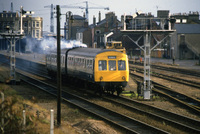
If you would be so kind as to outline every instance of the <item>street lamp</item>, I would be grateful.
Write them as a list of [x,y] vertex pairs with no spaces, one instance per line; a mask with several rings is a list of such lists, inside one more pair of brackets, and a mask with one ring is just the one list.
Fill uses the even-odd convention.
[[21,5],[20,10],[20,33],[21,35],[23,31],[22,27],[23,19],[23,15],[26,14],[34,14],[34,12],[32,11],[27,11],[23,10],[23,7]]
[[[22,34],[24,32],[22,24],[23,24],[23,15],[28,14],[34,14],[34,12],[32,11],[27,11],[23,10],[23,8],[21,5],[20,10],[20,34]],[[19,55],[20,53],[20,46],[21,42],[20,40],[19,47]]]

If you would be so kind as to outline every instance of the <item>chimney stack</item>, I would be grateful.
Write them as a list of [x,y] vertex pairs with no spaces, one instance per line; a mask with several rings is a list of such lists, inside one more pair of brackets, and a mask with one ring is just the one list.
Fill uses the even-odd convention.
[[85,11],[83,14],[84,19],[86,16],[85,15]]
[[97,17],[93,16],[93,24],[96,25],[96,18]]
[[13,12],[13,3],[11,1],[11,12]]
[[99,23],[101,20],[101,12],[99,10]]

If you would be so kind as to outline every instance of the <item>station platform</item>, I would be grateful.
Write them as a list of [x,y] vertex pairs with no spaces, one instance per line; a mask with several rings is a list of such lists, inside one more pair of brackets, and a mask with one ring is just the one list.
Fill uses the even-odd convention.
[[[15,57],[18,58],[27,60],[38,63],[43,64],[45,64],[45,60],[46,62],[45,57],[46,55],[45,54],[31,53],[21,53],[15,52]],[[10,53],[4,50],[2,51],[0,51],[0,54],[7,56],[10,56]]]

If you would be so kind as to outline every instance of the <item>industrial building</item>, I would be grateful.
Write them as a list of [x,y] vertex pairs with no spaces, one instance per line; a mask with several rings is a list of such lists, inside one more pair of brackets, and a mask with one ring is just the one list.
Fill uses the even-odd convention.
[[[16,51],[21,52],[26,52],[27,46],[25,45],[29,44],[26,42],[31,40],[36,42],[42,38],[43,34],[43,18],[39,17],[33,17],[30,15],[24,15],[22,21],[23,19],[22,27],[24,35],[24,38],[21,39],[16,42]],[[19,12],[5,11],[1,12],[0,13],[0,32],[3,33],[11,32],[11,31],[15,32],[20,33],[20,16]],[[0,49],[7,50],[9,43],[4,38],[0,38]],[[25,40],[28,38],[29,38],[29,40]]]
[[[23,17],[23,28],[25,36],[29,36],[30,37],[39,39],[42,38],[43,24],[43,19],[40,17],[33,17],[30,15],[25,15],[27,16]],[[2,11],[4,12],[0,12],[0,31],[1,33],[6,32],[8,32],[8,27],[11,30],[15,31],[19,31],[20,29],[20,16],[18,12],[12,12]]]
[[175,26],[176,32],[171,36],[172,38],[171,42],[172,44],[170,49],[174,51],[174,56],[178,59],[195,59],[199,57],[200,57],[200,26],[199,13],[197,12],[191,12],[187,13],[179,13],[173,14],[170,16],[176,19]]
[[18,12],[12,12],[2,11],[4,12],[0,12],[0,32],[2,33],[7,31],[8,29],[9,28],[15,31],[18,30],[19,30],[19,24],[20,24],[19,22],[20,18]]
[[[158,47],[157,46],[153,52],[152,50],[151,56],[154,57],[163,58],[161,57],[167,58],[186,59],[196,59],[199,57],[200,53],[200,33],[200,26],[199,13],[197,12],[191,12],[187,14],[186,13],[182,14],[180,13],[171,15],[170,18],[171,19],[175,20],[174,25],[172,22],[171,28],[176,30],[174,33],[170,34],[170,36],[165,39]],[[154,28],[159,29],[159,28],[164,29],[168,29],[168,25],[169,17],[170,13],[169,10],[158,10],[157,15],[157,17],[152,16],[150,13],[146,14],[142,13],[141,14],[129,15],[126,16],[126,28],[129,29],[139,29],[143,30],[147,29],[148,30],[149,28],[153,30]],[[132,42],[125,37],[124,39],[123,37],[123,43],[126,48],[128,53],[132,52],[133,53],[137,55],[142,55],[142,54],[139,48]],[[153,19],[155,22],[157,19],[161,19],[165,22],[163,26],[159,23],[155,24],[156,27],[154,27]],[[133,34],[135,35],[129,35],[133,40],[137,39],[139,35]],[[153,37],[152,36],[151,46],[155,46],[155,41]],[[159,41],[164,36],[161,34],[156,36]],[[142,37],[140,41],[139,39],[139,44],[143,45],[143,39]],[[124,23],[124,19],[122,15],[122,24]],[[151,20],[151,26],[149,25]],[[159,27],[157,27],[158,25],[159,24]],[[149,18],[149,23],[148,21]]]
[[174,56],[178,58],[179,59],[195,59],[199,57],[200,55],[200,24],[175,24],[176,31],[172,36],[172,43],[171,50],[174,50]]

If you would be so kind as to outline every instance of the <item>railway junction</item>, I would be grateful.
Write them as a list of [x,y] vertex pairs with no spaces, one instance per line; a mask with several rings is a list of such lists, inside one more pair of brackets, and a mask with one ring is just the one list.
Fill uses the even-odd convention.
[[[94,95],[94,93],[86,92],[81,87],[64,85],[63,89],[66,89],[67,93],[63,92],[62,94],[66,94],[66,102],[64,97],[63,100],[62,109],[62,119],[63,123],[69,122],[69,127],[74,133],[83,131],[96,132],[105,131],[105,133],[123,133],[127,132],[134,133],[138,132],[141,133],[147,133],[139,129],[138,122],[149,124],[146,129],[149,131],[161,133],[199,133],[199,121],[198,102],[187,102],[190,103],[195,103],[197,110],[191,109],[190,106],[184,105],[175,99],[168,97],[173,95],[169,93],[165,92],[166,96],[153,90],[153,98],[149,101],[145,101],[140,97],[136,96],[137,92],[137,81],[141,79],[139,77],[144,75],[139,72],[143,70],[143,63],[141,64],[139,60],[129,59],[130,72],[131,74],[130,80],[125,92],[119,98],[111,97],[105,94],[101,97]],[[53,107],[56,112],[56,98],[49,94],[53,94],[53,89],[48,88],[41,91],[36,88],[46,87],[39,84],[42,82],[34,82],[39,80],[48,82],[44,76],[46,71],[38,71],[45,67],[41,67],[45,65],[45,59],[44,55],[26,54],[16,54],[16,59],[17,63],[21,62],[25,64],[28,70],[21,70],[20,65],[16,65],[17,69],[17,76],[19,76],[18,69],[20,73],[21,85],[11,86],[15,91],[16,89],[18,95],[22,95],[26,99],[37,104],[43,108],[49,110]],[[163,74],[180,78],[200,83],[199,78],[193,74],[199,74],[199,66],[197,65],[198,61],[192,60],[177,60],[175,65],[173,65],[173,61],[166,59],[152,59],[152,74]],[[175,82],[169,81],[164,78],[159,78],[155,76],[151,76],[152,80],[177,92],[197,100],[200,99],[199,88]],[[127,115],[120,118],[128,118],[124,121],[131,121],[127,124],[135,124],[137,129],[131,128],[127,129],[122,126],[124,125],[114,124],[117,122],[112,116],[119,116]],[[1,72],[8,69],[5,64],[5,56],[8,54],[4,51],[1,51]],[[84,101],[91,101],[80,105],[78,99],[84,99]],[[103,107],[101,111],[112,110],[104,113],[99,113],[97,110]],[[5,82],[5,78],[8,73],[4,73],[5,76],[1,76],[1,81]],[[68,105],[73,105],[76,104],[75,111]],[[179,71],[171,72],[166,69],[179,70]],[[75,117],[72,119],[68,118],[68,114]],[[79,108],[84,106],[87,105],[83,111]],[[181,73],[181,71],[185,71],[192,74]],[[49,84],[55,85],[57,83],[51,82]],[[112,117],[105,114],[109,112]],[[117,111],[117,113],[111,113],[111,111]],[[185,96],[180,99],[184,101]],[[29,71],[33,69],[35,73]],[[30,77],[29,74],[36,75]],[[143,129],[144,124],[140,124]],[[68,98],[73,96],[73,94],[76,95],[72,98]],[[91,106],[90,102],[95,103]],[[176,117],[180,115],[179,120]],[[164,70],[160,69],[165,66]],[[67,106],[63,105],[67,102]],[[144,112],[148,110],[148,114]],[[122,115],[114,115],[119,113]],[[167,118],[163,116],[167,114]],[[23,58],[24,61],[19,61]],[[154,125],[154,128],[149,127]],[[71,113],[76,113],[78,113],[74,115]],[[91,117],[94,119],[87,119]],[[74,99],[79,96],[80,98]],[[181,96],[179,94],[175,96]],[[105,118],[99,118],[103,116]],[[197,126],[191,124],[197,124]],[[87,128],[84,126],[90,126]],[[28,82],[29,84],[24,84]],[[33,89],[36,91],[31,91]],[[168,111],[168,113],[164,112]]]
[[[20,23],[20,34],[9,33],[0,35],[10,38],[10,49],[6,43],[0,46],[6,46],[7,51],[3,50],[0,51],[0,88],[1,98],[0,103],[1,119],[0,126],[1,133],[48,133],[52,133],[93,134],[106,133],[120,134],[129,133],[148,133],[152,134],[159,133],[179,133],[183,134],[194,133],[200,133],[200,74],[199,60],[178,60],[173,57],[175,54],[173,45],[169,43],[172,38],[172,33],[176,32],[181,41],[180,48],[182,49],[180,57],[186,53],[186,46],[192,50],[191,44],[186,42],[195,36],[189,37],[179,33],[180,24],[174,29],[176,21],[173,15],[171,18],[168,11],[160,11],[166,16],[152,17],[151,13],[144,17],[140,18],[139,12],[132,16],[122,16],[121,29],[116,28],[116,32],[120,32],[121,36],[129,39],[133,44],[137,46],[140,53],[140,57],[132,57],[128,59],[125,49],[104,49],[98,46],[100,42],[88,45],[90,48],[60,49],[61,43],[60,26],[61,14],[59,5],[56,6],[57,20],[57,51],[52,52],[45,54],[34,53],[26,47],[26,53],[20,53],[20,44],[18,41],[18,49],[19,53],[15,52],[15,37],[21,38],[23,36],[22,23],[22,14],[27,13],[21,6]],[[169,44],[171,60],[160,58],[151,58],[151,51],[155,48],[160,51],[161,42],[165,50]],[[66,22],[68,22],[68,39],[70,39],[69,23],[74,21],[74,16],[71,11],[66,13]],[[113,33],[103,34],[104,44]],[[99,29],[96,29],[96,37],[101,39]],[[33,26],[39,27],[41,23],[34,21]],[[94,27],[104,22],[96,23],[96,18],[94,18]],[[107,21],[105,31],[108,31],[109,24]],[[39,37],[40,33],[36,30],[34,34]],[[107,17],[115,15],[112,13],[108,13]],[[196,58],[196,54],[188,53],[194,57],[192,58]],[[164,57],[169,52],[164,50]],[[83,19],[85,27],[87,20]],[[93,45],[100,48],[91,48]],[[181,23],[186,23],[184,19]],[[85,6],[88,8],[87,1]],[[142,44],[140,39],[143,39]],[[51,8],[53,11],[53,4]],[[77,33],[80,35],[84,33]],[[65,34],[65,40],[67,35]]]

